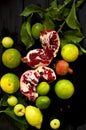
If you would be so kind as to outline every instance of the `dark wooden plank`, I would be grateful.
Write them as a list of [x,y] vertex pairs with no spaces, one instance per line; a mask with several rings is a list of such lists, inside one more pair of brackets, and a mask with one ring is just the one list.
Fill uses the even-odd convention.
[[21,10],[22,12],[23,4],[23,0],[19,1],[20,0],[0,0],[0,38],[6,35],[8,35],[12,34],[10,35],[15,34],[17,37],[18,39],[19,37],[20,30],[22,19],[20,16]]
[[25,7],[30,4],[34,4],[38,5],[43,8],[47,8],[49,3],[49,0],[25,0],[24,3],[24,7]]

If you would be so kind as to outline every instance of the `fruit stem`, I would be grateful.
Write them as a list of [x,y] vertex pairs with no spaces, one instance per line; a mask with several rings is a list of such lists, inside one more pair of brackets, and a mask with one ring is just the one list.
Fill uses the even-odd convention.
[[67,70],[68,73],[72,74],[73,73],[73,69],[71,69],[70,66]]

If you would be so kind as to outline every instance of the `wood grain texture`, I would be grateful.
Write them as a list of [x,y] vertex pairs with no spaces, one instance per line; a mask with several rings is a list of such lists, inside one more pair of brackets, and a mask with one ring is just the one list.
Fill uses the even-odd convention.
[[[54,116],[59,115],[60,119],[61,119],[63,124],[65,127],[65,129],[60,129],[63,130],[85,130],[83,126],[83,123],[85,127],[86,115],[86,106],[85,108],[86,103],[85,98],[86,100],[86,75],[86,55],[82,56],[81,56],[79,60],[76,63],[75,61],[74,71],[75,75],[73,77],[71,76],[67,77],[73,79],[76,89],[76,93],[73,99],[71,101],[71,99],[67,101],[58,101],[60,103],[56,103],[58,99],[53,95],[49,95],[52,96],[52,104],[50,109],[45,111],[44,112],[44,120],[43,125],[41,130],[51,130],[49,126],[49,122],[51,118],[56,117]],[[20,43],[20,31],[21,25],[23,21],[23,17],[20,16],[20,14],[27,5],[31,4],[35,4],[40,6],[43,8],[47,8],[52,1],[53,0],[0,0],[0,39],[5,36],[12,36],[14,39],[16,43]],[[14,126],[12,121],[7,115],[1,114],[0,117],[0,130],[6,130],[6,128],[9,130],[19,130]],[[79,12],[79,18],[82,28],[83,32],[85,35],[86,37],[86,1],[84,5]],[[1,57],[3,50],[3,48],[0,44],[0,77],[3,73],[3,69],[1,61]],[[37,130],[36,128],[29,126],[29,129],[27,130]],[[86,47],[86,39],[84,40],[82,44]],[[6,70],[8,69],[4,68],[5,73],[8,71]],[[20,72],[22,69],[23,68],[20,68]],[[59,0],[60,2],[63,0]],[[82,125],[81,126],[81,127],[78,126]],[[17,73],[17,68],[16,71]],[[20,47],[20,45],[18,46]],[[18,48],[20,49],[22,48]],[[70,110],[69,108],[70,106]],[[61,111],[62,109],[62,113]],[[59,113],[60,111],[60,115]],[[63,122],[64,120],[64,124]]]

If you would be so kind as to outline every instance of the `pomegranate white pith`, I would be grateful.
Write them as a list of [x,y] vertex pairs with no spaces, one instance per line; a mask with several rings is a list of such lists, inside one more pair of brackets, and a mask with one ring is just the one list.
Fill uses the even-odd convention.
[[28,52],[26,56],[22,58],[22,62],[29,64],[27,65],[33,69],[29,70],[28,70],[21,75],[20,82],[20,89],[21,93],[27,97],[29,101],[35,101],[38,96],[38,93],[36,91],[36,87],[39,82],[39,80],[43,80],[48,82],[52,82],[56,80],[56,75],[54,71],[54,70],[49,67],[48,67],[52,61],[54,57],[56,57],[60,46],[60,42],[59,37],[56,31],[52,30],[43,30],[42,32],[41,30],[40,37],[40,41],[42,48],[40,48],[34,49]]

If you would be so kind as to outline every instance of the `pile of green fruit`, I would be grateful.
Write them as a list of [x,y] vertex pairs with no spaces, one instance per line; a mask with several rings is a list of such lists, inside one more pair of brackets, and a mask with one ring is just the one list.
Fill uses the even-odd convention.
[[[21,42],[25,45],[26,49],[26,51],[31,49],[31,47],[35,47],[39,39],[40,35],[40,31],[45,30],[55,30],[58,32],[60,39],[61,44],[60,49],[57,56],[54,61],[50,66],[55,72],[57,77],[61,77],[56,79],[52,86],[52,84],[45,81],[40,81],[38,85],[36,86],[36,90],[38,94],[39,95],[37,99],[33,102],[28,101],[26,97],[20,93],[20,76],[14,73],[13,69],[15,69],[20,66],[21,66],[22,56],[18,49],[14,48],[13,45],[15,44],[13,39],[10,37],[4,37],[2,40],[2,45],[5,49],[5,50],[2,55],[2,64],[6,67],[12,71],[5,74],[0,77],[0,95],[2,92],[2,97],[0,100],[0,113],[4,113],[11,117],[14,121],[14,124],[21,130],[27,130],[29,126],[30,125],[38,129],[42,129],[42,124],[44,120],[43,112],[49,109],[52,103],[52,95],[50,96],[51,91],[53,86],[54,93],[56,97],[56,99],[65,100],[70,99],[74,95],[75,89],[74,83],[65,77],[68,73],[73,75],[73,70],[74,69],[70,68],[72,62],[73,64],[78,59],[81,54],[85,53],[85,49],[79,44],[84,38],[84,36],[81,30],[81,27],[76,14],[79,8],[85,0],[64,0],[63,4],[59,4],[58,0],[53,0],[49,8],[45,9],[43,9],[40,7],[36,5],[31,5],[27,6],[21,14],[21,16],[26,17],[26,21],[23,22],[20,35],[21,35]],[[57,129],[62,125],[60,120],[56,114],[56,118],[49,120],[49,124],[50,128],[55,129]],[[37,17],[37,21],[33,21],[34,17]]]

